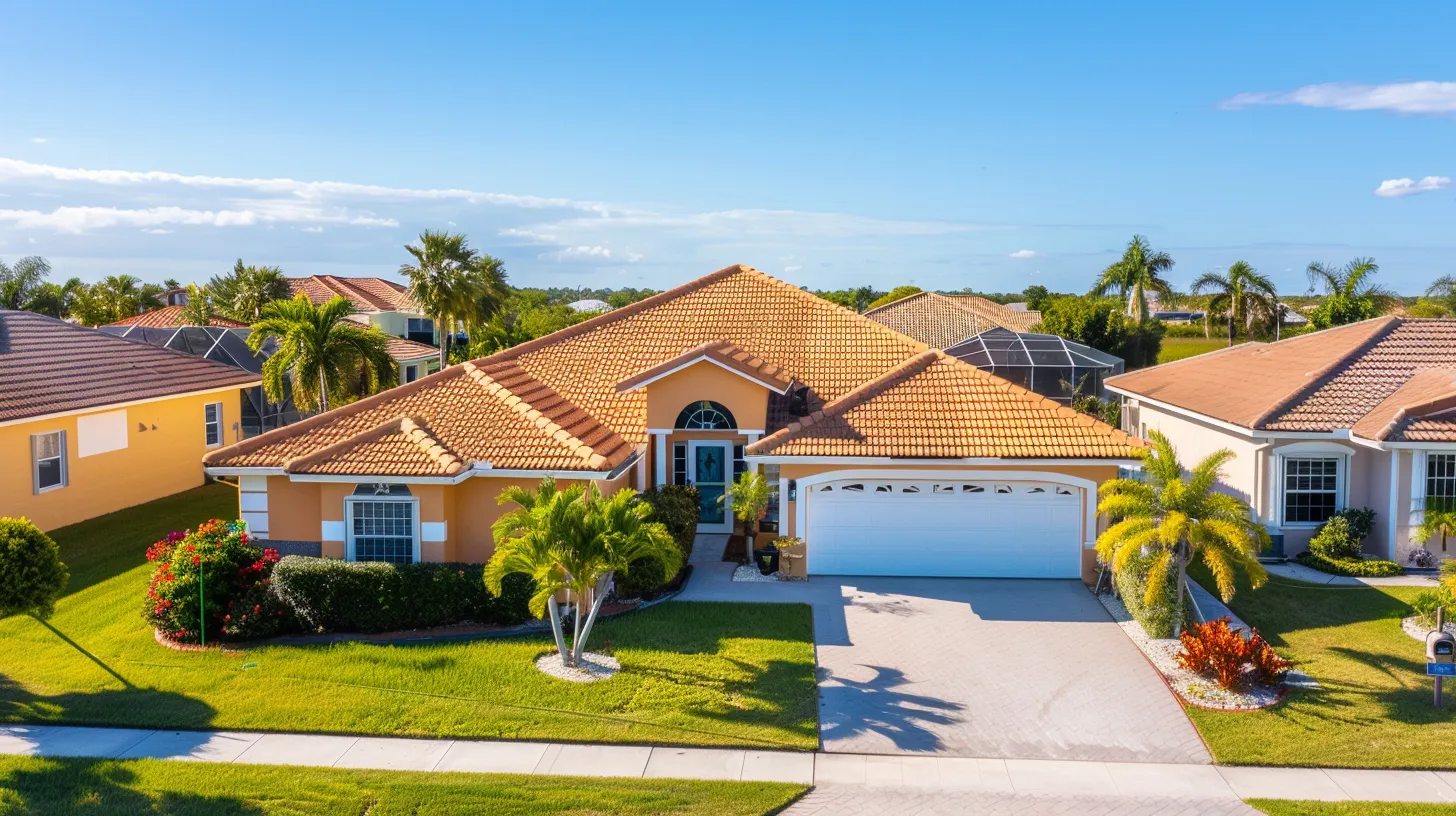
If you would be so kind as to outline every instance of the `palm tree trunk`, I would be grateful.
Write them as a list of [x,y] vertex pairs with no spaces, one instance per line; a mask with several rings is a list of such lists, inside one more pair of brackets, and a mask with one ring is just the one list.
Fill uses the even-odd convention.
[[438,334],[440,355],[440,366],[442,370],[448,366],[448,347],[449,335],[453,335],[453,331],[447,334],[445,327],[445,319],[443,315],[438,315],[435,317]]
[[1187,556],[1187,546],[1186,541],[1180,541],[1177,552],[1179,570],[1177,584],[1177,593],[1175,605],[1174,638],[1179,638],[1182,632],[1183,622],[1185,618],[1185,604]]
[[565,643],[560,612],[560,606],[553,595],[548,601],[548,610],[554,638],[563,663],[566,664],[568,653]]
[[321,367],[319,373],[319,388],[318,411],[322,413],[328,410],[328,405],[327,382],[326,371]]
[[574,602],[575,606],[575,612],[573,622],[573,628],[572,649],[568,654],[570,658],[569,666],[577,666],[577,656],[580,651],[583,610],[582,600],[580,594],[576,594]]
[[1235,316],[1233,311],[1231,308],[1228,323],[1228,345],[1231,346],[1234,344],[1235,334]]
[[599,579],[594,589],[594,595],[591,609],[579,639],[573,643],[573,662],[579,666],[585,643],[589,638],[592,628],[607,594],[607,589],[611,584],[614,572],[608,572]]

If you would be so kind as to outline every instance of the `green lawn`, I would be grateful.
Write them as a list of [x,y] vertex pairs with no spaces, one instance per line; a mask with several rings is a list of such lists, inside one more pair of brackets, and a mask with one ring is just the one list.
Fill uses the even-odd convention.
[[1456,805],[1441,804],[1379,802],[1336,802],[1250,799],[1246,802],[1269,816],[1456,816]]
[[777,811],[805,791],[802,786],[785,784],[662,780],[621,780],[448,773],[414,773],[269,766],[221,765],[150,760],[120,761],[0,757],[0,816],[58,816],[74,814],[197,816],[360,814],[374,816],[490,813],[494,816],[562,814],[697,814],[701,816],[758,816]]
[[1158,357],[1158,363],[1162,364],[1224,348],[1228,345],[1226,337],[1203,338],[1199,337],[1195,338],[1178,337],[1174,338],[1164,337]]
[[1449,699],[1440,711],[1432,706],[1432,682],[1424,673],[1424,645],[1401,632],[1398,619],[1410,613],[1407,603],[1420,589],[1403,587],[1329,587],[1273,578],[1257,592],[1242,587],[1230,606],[1283,654],[1323,685],[1320,690],[1294,691],[1282,705],[1252,713],[1221,713],[1189,708],[1190,714],[1219,763],[1378,768],[1456,768],[1456,706]]
[[149,570],[141,554],[146,545],[169,530],[236,512],[232,488],[211,486],[52,533],[79,581],[47,626],[23,616],[0,621],[0,721],[37,721],[126,726],[264,730],[814,749],[817,745],[817,708],[810,612],[805,605],[668,603],[597,624],[591,648],[616,655],[625,670],[612,680],[585,685],[551,679],[534,669],[534,658],[553,649],[549,636],[402,646],[348,643],[325,646],[270,646],[237,653],[172,651],[157,645],[139,613]]

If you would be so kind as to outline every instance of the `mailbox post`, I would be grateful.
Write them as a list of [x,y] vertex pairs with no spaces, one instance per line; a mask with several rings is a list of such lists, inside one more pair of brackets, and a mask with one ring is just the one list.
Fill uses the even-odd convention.
[[1442,704],[1443,678],[1447,676],[1456,677],[1456,636],[1444,630],[1444,608],[1437,610],[1437,629],[1427,635],[1426,644],[1427,673],[1434,677],[1434,704],[1438,707]]

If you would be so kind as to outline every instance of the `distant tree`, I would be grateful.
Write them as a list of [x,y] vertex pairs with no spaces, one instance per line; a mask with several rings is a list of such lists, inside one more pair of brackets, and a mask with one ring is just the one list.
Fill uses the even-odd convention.
[[29,256],[19,259],[10,267],[0,261],[0,309],[20,310],[27,309],[45,282],[51,270],[49,263],[41,256]]
[[163,280],[162,285],[164,287],[168,290],[173,290],[182,288],[178,279],[174,278],[168,278]]
[[1039,285],[1033,285],[1026,288],[1023,293],[1028,309],[1034,311],[1042,311],[1048,306],[1052,299],[1052,294],[1046,287]]
[[852,295],[856,310],[861,313],[867,310],[869,304],[878,298],[882,294],[869,286],[862,286],[852,290]]
[[87,288],[84,294],[78,294],[72,309],[85,325],[99,325],[113,322],[162,306],[162,288],[155,284],[146,284],[134,276],[124,274],[108,276],[98,283]]
[[1056,296],[1042,310],[1041,322],[1035,328],[1106,352],[1124,359],[1130,369],[1156,364],[1165,327],[1160,321],[1148,321],[1140,326],[1123,312],[1118,302],[1112,299],[1087,296]]
[[1191,289],[1194,294],[1210,293],[1209,311],[1227,316],[1228,345],[1233,346],[1237,327],[1241,322],[1251,329],[1256,320],[1274,323],[1277,340],[1279,325],[1282,321],[1274,285],[1267,277],[1260,274],[1247,262],[1240,260],[1231,265],[1225,275],[1208,271],[1193,282]]
[[78,278],[72,277],[63,284],[48,282],[42,283],[35,291],[26,307],[30,311],[56,318],[66,318],[71,316],[73,306],[79,293],[85,291],[88,287]]
[[1137,323],[1143,323],[1148,317],[1147,293],[1151,292],[1163,297],[1171,296],[1171,287],[1162,276],[1173,267],[1175,261],[1165,252],[1153,252],[1145,236],[1135,235],[1119,260],[1110,265],[1102,272],[1092,290],[1092,295],[1105,296],[1116,291],[1126,303],[1127,314]]
[[869,304],[866,310],[877,308],[903,299],[922,292],[923,290],[919,287],[911,285],[902,285],[894,288],[890,292],[880,296]]
[[1398,298],[1392,291],[1370,280],[1380,269],[1373,258],[1356,258],[1341,268],[1313,261],[1307,268],[1311,289],[1322,288],[1326,297],[1310,315],[1311,322],[1317,330],[1373,318],[1386,313],[1398,303]]
[[1445,302],[1425,298],[1421,298],[1407,308],[1407,316],[1414,318],[1439,318],[1451,316],[1450,308]]
[[216,313],[213,296],[210,290],[206,287],[200,287],[195,284],[190,284],[185,288],[189,299],[181,308],[178,315],[178,326],[209,326]]
[[55,603],[69,580],[69,572],[60,559],[59,549],[55,542],[26,518],[0,518],[0,618],[18,614],[28,614],[43,620],[53,614]]
[[449,350],[457,325],[463,322],[468,330],[488,323],[501,309],[508,295],[503,262],[496,258],[478,253],[463,234],[426,230],[419,236],[419,245],[405,245],[415,262],[401,265],[398,272],[408,280],[408,294],[423,311],[433,319],[439,333],[440,361],[442,367],[448,364]]
[[272,301],[264,306],[261,319],[253,325],[247,341],[250,348],[258,353],[270,339],[278,340],[277,350],[263,365],[263,387],[270,402],[282,402],[286,396],[285,383],[291,380],[293,401],[300,409],[323,411],[334,405],[343,403],[348,383],[363,380],[366,392],[373,393],[398,383],[398,369],[387,350],[389,337],[376,327],[364,327],[347,319],[353,308],[347,299],[338,296],[318,307],[303,293],[293,299]]
[[230,273],[213,277],[207,285],[217,311],[230,319],[251,324],[260,318],[264,306],[273,301],[290,299],[292,293],[282,270],[275,266],[244,265],[242,260],[238,259]]
[[[1445,313],[1450,314],[1456,314],[1456,276],[1444,275],[1435,280],[1425,291],[1425,297],[1439,300],[1444,307]],[[1420,315],[1434,317],[1444,315]],[[1412,317],[1416,315],[1412,311]]]

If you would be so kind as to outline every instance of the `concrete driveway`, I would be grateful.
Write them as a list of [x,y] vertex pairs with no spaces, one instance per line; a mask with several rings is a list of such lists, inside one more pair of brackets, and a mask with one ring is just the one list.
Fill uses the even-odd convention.
[[1088,591],[1077,581],[994,579],[842,578],[816,576],[807,584],[732,584],[716,565],[695,565],[696,573],[682,599],[798,601],[812,604],[819,671],[821,736],[825,752],[937,754],[968,757],[1210,763],[1210,755],[1171,691]]

